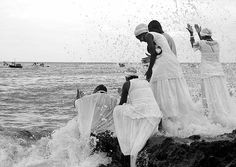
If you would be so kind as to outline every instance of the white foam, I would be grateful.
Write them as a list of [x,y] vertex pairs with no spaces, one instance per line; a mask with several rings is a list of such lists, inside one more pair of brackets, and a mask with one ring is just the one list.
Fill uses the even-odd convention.
[[111,160],[103,153],[97,153],[91,154],[93,149],[87,140],[82,140],[80,137],[75,119],[69,121],[67,125],[57,130],[52,134],[52,138],[43,138],[29,148],[22,146],[18,143],[14,141],[2,136],[1,140],[0,155],[1,167],[95,167],[101,164],[108,164]]

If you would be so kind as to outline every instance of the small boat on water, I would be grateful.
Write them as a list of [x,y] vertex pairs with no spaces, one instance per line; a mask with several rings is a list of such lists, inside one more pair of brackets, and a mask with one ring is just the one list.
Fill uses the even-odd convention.
[[34,62],[32,66],[39,67],[50,67],[48,66],[47,66],[43,63]]
[[23,68],[23,66],[21,64],[13,62],[10,64],[6,62],[3,62],[3,65],[6,66],[10,67],[11,68]]
[[125,67],[125,64],[123,63],[119,63],[119,67]]

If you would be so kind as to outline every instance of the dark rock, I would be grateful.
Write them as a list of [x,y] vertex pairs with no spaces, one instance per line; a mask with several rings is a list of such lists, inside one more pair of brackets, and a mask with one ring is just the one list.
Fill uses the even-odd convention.
[[100,165],[100,167],[129,167],[130,163],[130,161],[129,156],[125,156],[123,155],[119,146],[118,140],[115,136],[114,138],[113,135],[110,131],[107,131],[102,133],[96,134],[91,134],[91,136],[93,136],[97,138],[98,140],[94,149],[94,152],[103,152],[107,153],[107,156],[112,158],[112,162],[106,166],[104,165]]
[[236,134],[236,129],[232,131],[232,134]]
[[[138,167],[236,167],[236,138],[235,131],[228,134],[224,134],[214,138],[205,138],[197,135],[191,136],[187,138],[183,138],[159,136],[154,136],[149,139],[146,144],[144,148],[139,152],[136,163]],[[95,135],[99,140],[94,151],[106,152],[108,156],[112,158],[112,162],[106,166],[102,165],[99,167],[129,167],[130,162],[129,157],[123,155],[120,149],[117,138],[113,137],[110,132],[106,132],[101,134]]]
[[[146,159],[148,159],[148,163],[139,155],[138,159],[137,165],[141,167],[139,164],[142,164],[142,167],[145,161],[148,167],[156,166],[161,167],[202,167],[219,167],[232,166],[236,161],[236,139],[232,140],[209,141],[198,141],[201,137],[197,137],[197,141],[195,137],[189,137],[194,141],[190,144],[184,143],[179,142],[179,140],[174,138],[167,138],[161,143],[151,144],[147,144],[151,141],[148,141],[145,147],[140,154],[141,155],[145,153],[146,154]],[[154,137],[155,139],[150,138],[149,140],[153,141],[159,137]]]
[[201,136],[199,135],[193,135],[189,137],[189,139],[194,140],[200,140],[201,138]]

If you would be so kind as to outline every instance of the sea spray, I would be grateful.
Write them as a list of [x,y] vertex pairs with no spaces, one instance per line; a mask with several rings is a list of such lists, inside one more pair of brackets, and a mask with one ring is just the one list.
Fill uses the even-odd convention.
[[93,147],[97,144],[90,144],[90,139],[81,139],[79,133],[76,118],[74,118],[65,126],[54,131],[51,136],[44,137],[29,146],[21,146],[18,139],[12,139],[10,140],[4,136],[1,137],[0,158],[1,162],[0,167],[95,167],[101,164],[107,165],[110,161],[110,158],[106,157],[106,153],[93,153]]
[[26,154],[26,152],[28,148],[24,145],[21,144],[24,142],[22,139],[15,139],[9,136],[6,136],[0,135],[0,167],[13,167],[15,163],[21,160]]

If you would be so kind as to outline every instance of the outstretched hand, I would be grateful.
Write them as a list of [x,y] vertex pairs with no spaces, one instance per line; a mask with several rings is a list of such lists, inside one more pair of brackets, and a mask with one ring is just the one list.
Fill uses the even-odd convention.
[[191,25],[189,24],[187,24],[187,28],[186,29],[190,32],[188,33],[193,34],[193,29]]
[[200,26],[197,24],[194,25],[194,26],[197,33],[200,33],[201,31],[201,26]]
[[142,58],[141,62],[144,63],[149,63],[150,61],[150,57],[149,56],[147,57]]
[[83,91],[80,91],[78,88],[77,90],[77,94],[76,99],[78,99],[84,96],[85,95]]

